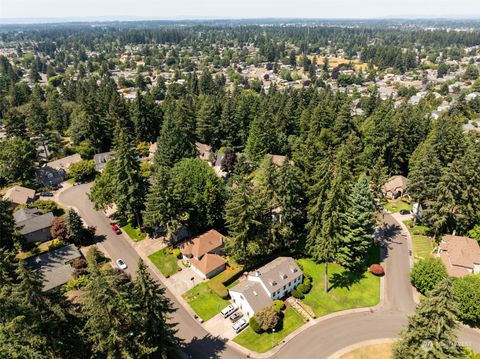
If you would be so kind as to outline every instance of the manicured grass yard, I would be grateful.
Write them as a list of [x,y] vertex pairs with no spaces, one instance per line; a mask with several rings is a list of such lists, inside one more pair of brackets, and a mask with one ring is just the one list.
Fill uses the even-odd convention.
[[298,261],[303,267],[304,272],[312,276],[313,284],[311,291],[305,297],[303,301],[312,308],[318,318],[330,313],[348,309],[374,306],[379,303],[380,287],[380,278],[373,275],[367,271],[354,280],[352,280],[345,275],[345,270],[338,264],[329,263],[329,291],[325,294],[324,287],[324,276],[325,270],[324,263],[318,263],[311,259],[299,259]]
[[136,228],[134,228],[130,223],[126,225],[122,227],[121,226],[122,230],[134,241],[137,242],[142,240],[145,239],[146,235],[146,234],[141,232],[140,229]]
[[[272,348],[272,339],[273,337],[271,332],[265,332],[261,334],[255,333],[249,326],[242,331],[238,336],[234,338],[234,341],[248,349],[260,353],[265,352]],[[278,344],[282,340],[291,333],[303,325],[303,321],[295,312],[292,308],[288,308],[285,312],[282,328],[275,332],[273,342],[274,346]]]
[[390,201],[383,207],[392,213],[396,213],[401,211],[399,210],[412,210],[412,205],[402,201],[403,200],[392,200],[394,201]]
[[213,317],[221,311],[225,307],[230,304],[228,301],[223,299],[216,294],[209,288],[207,283],[205,282],[198,285],[186,292],[182,295],[183,297],[200,318],[201,318],[205,321]]
[[429,257],[433,257],[433,244],[431,240],[426,236],[420,235],[413,235],[412,237],[413,251],[414,257],[417,259],[424,259]]
[[179,268],[177,263],[178,261],[174,255],[169,252],[168,248],[163,248],[163,249],[150,255],[149,258],[162,273],[164,276],[168,277],[176,273]]
[[433,256],[434,243],[429,239],[428,234],[432,231],[429,227],[421,225],[416,225],[412,227],[414,221],[408,220],[404,221],[409,231],[412,236],[413,252],[414,258],[418,259],[422,259]]

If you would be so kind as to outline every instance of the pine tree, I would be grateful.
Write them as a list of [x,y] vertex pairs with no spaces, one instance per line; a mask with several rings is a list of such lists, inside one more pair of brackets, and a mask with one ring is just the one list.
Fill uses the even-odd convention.
[[71,207],[66,214],[65,219],[67,230],[68,237],[74,242],[81,245],[84,235],[84,229],[82,220],[78,213]]
[[245,152],[248,158],[255,162],[258,162],[262,160],[266,154],[273,154],[277,153],[276,135],[275,130],[273,127],[273,116],[269,109],[267,109],[256,117],[251,124],[249,135],[245,148]]
[[144,199],[146,192],[146,183],[140,172],[140,163],[137,158],[137,154],[136,150],[132,145],[131,140],[126,132],[117,129],[115,136],[115,159],[113,173],[113,178],[115,186],[115,194],[114,201],[117,206],[118,212],[127,217],[134,216],[137,226],[142,226],[141,212],[144,206]]
[[229,233],[225,246],[226,251],[240,262],[249,262],[254,255],[260,253],[260,248],[262,248],[262,254],[266,254],[267,247],[262,247],[262,243],[265,244],[266,231],[269,223],[268,214],[268,207],[266,203],[262,203],[262,198],[254,188],[251,183],[242,179],[238,186],[234,188],[226,204],[226,223]]
[[439,284],[417,307],[414,315],[409,318],[407,328],[402,332],[400,341],[395,345],[393,353],[395,359],[425,359],[464,358],[464,353],[463,348],[459,345],[456,332],[459,326],[458,321],[458,311],[452,287],[452,283],[450,279],[446,279]]
[[13,211],[11,207],[11,203],[4,199],[0,199],[0,249],[12,250],[14,247],[14,240],[13,236],[14,232],[14,226],[15,222],[13,216]]
[[211,96],[199,97],[200,107],[197,114],[196,123],[196,136],[199,142],[211,145],[215,148],[218,148],[218,133],[219,119],[217,102],[214,97]]
[[276,201],[280,210],[277,230],[278,232],[277,236],[281,238],[281,248],[286,249],[291,249],[296,247],[300,239],[303,238],[303,231],[305,219],[305,196],[304,189],[302,185],[301,174],[298,169],[287,157],[278,174],[276,181],[275,193]]
[[347,209],[342,218],[342,236],[337,258],[343,266],[352,270],[360,269],[365,265],[365,261],[369,247],[371,247],[374,228],[374,222],[375,208],[367,177],[365,175],[361,175],[349,194],[347,201]]
[[149,274],[148,268],[140,258],[138,265],[137,274],[131,289],[131,300],[134,305],[133,309],[135,320],[135,331],[142,334],[141,343],[149,348],[154,348],[154,351],[149,356],[156,357],[166,358],[175,353],[179,346],[180,341],[176,336],[176,324],[170,322],[170,316],[175,310],[171,302],[165,295],[165,289],[158,285]]
[[153,182],[146,197],[145,210],[143,213],[144,225],[151,230],[167,228],[167,236],[169,236],[178,229],[180,216],[178,203],[177,203],[171,187],[171,178],[168,167],[159,167],[155,172],[153,176]]
[[190,115],[185,105],[177,102],[176,104],[168,104],[165,116],[157,143],[157,150],[154,157],[154,167],[164,166],[171,167],[177,162],[183,158],[188,157],[195,157],[196,151],[194,141],[194,135],[189,122]]

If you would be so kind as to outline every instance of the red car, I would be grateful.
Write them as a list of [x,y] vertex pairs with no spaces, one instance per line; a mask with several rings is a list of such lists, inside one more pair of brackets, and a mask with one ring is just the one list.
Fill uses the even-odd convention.
[[117,225],[112,225],[112,227],[111,227],[114,232],[118,235],[122,233],[120,229]]

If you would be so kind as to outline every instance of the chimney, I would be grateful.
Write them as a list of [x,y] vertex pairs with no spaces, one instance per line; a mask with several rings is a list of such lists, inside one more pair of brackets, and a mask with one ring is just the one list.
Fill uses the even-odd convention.
[[256,270],[255,272],[255,276],[258,277],[260,277],[261,274],[260,271]]

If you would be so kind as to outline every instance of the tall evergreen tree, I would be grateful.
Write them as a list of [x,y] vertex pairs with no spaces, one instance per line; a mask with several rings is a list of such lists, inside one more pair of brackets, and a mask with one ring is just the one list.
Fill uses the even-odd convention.
[[137,274],[131,289],[131,298],[135,319],[135,331],[142,334],[140,340],[145,347],[154,348],[152,353],[147,357],[156,358],[166,358],[175,355],[179,347],[180,341],[176,336],[177,330],[175,329],[176,325],[170,322],[171,318],[171,314],[175,311],[171,302],[165,295],[165,289],[158,285],[148,272],[148,268],[140,258],[138,265]]
[[69,208],[65,216],[65,221],[67,229],[67,232],[69,239],[78,244],[81,244],[84,236],[84,229],[82,220],[78,213],[72,208]]
[[452,287],[451,280],[446,279],[439,284],[417,307],[414,315],[409,318],[407,328],[402,332],[400,341],[395,345],[393,353],[395,359],[443,359],[447,358],[456,359],[465,357],[463,348],[459,345],[456,332],[459,326],[458,321],[458,311]]
[[[248,263],[254,255],[259,254],[262,246],[266,241],[266,233],[269,221],[268,216],[269,216],[268,205],[262,202],[262,198],[249,181],[242,179],[238,186],[234,188],[226,204],[226,223],[229,233],[225,246],[226,251],[240,262]],[[262,249],[262,255],[267,254]]]
[[365,175],[361,175],[351,190],[347,200],[347,209],[342,218],[342,235],[337,258],[343,266],[352,270],[359,269],[366,264],[365,261],[368,250],[372,243],[374,228],[374,222],[375,208],[372,194],[370,190],[368,180]]
[[140,169],[140,164],[137,158],[137,153],[131,142],[131,140],[126,132],[117,129],[115,137],[115,158],[113,176],[115,187],[115,194],[114,201],[117,206],[117,211],[127,217],[133,216],[138,227],[142,225],[141,211],[143,210],[146,191],[146,186],[145,179],[141,176]]

